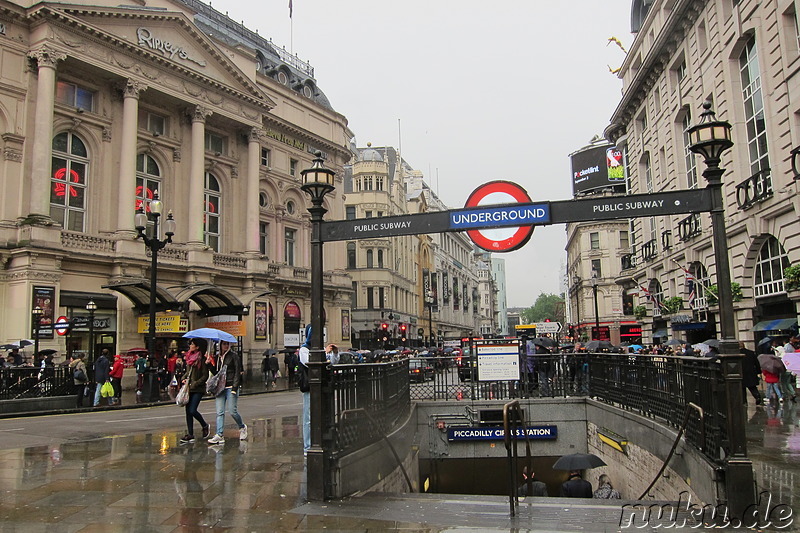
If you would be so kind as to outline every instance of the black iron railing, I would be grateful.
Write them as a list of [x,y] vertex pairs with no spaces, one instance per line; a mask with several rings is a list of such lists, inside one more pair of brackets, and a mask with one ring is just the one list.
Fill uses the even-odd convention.
[[756,173],[742,182],[736,185],[736,196],[737,204],[741,210],[746,210],[763,201],[773,196],[773,192],[770,169],[765,169]]
[[683,242],[702,234],[702,228],[700,216],[696,213],[690,215],[678,223],[678,233],[679,239]]
[[658,245],[657,240],[653,239],[643,244],[641,249],[641,253],[643,261],[650,261],[655,259],[658,255]]
[[0,400],[64,396],[73,394],[73,378],[69,369],[62,366],[43,368],[33,367],[22,367],[0,368]]
[[342,453],[361,448],[378,441],[390,433],[407,417],[410,411],[408,359],[385,363],[344,365],[333,365],[331,384],[334,402],[332,406],[334,427],[330,429],[336,451]]

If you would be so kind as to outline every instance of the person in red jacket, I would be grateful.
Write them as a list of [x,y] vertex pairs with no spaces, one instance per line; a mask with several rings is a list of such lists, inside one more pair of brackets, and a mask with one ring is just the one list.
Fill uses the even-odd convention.
[[121,381],[124,369],[124,365],[120,354],[116,354],[114,358],[114,362],[110,371],[109,376],[114,390],[113,405],[117,405],[121,403]]
[[768,400],[772,400],[772,392],[774,392],[776,397],[779,402],[783,402],[783,398],[780,385],[780,375],[762,369],[762,374],[767,385],[765,396]]

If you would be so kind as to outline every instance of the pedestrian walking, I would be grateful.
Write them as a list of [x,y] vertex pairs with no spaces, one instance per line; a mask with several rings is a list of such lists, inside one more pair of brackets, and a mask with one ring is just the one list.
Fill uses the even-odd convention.
[[210,431],[210,427],[198,410],[201,399],[206,392],[206,384],[209,374],[209,369],[205,353],[208,347],[208,342],[204,339],[197,338],[190,341],[189,350],[186,355],[186,372],[183,377],[182,383],[189,383],[189,400],[185,407],[187,430],[186,435],[180,439],[181,444],[195,442],[194,431],[194,419],[200,423],[202,430],[202,439],[206,439]]
[[560,496],[564,497],[583,498],[593,498],[593,493],[591,485],[588,481],[582,479],[580,471],[571,471],[569,474],[568,480],[561,485]]
[[[111,363],[108,357],[109,352],[108,349],[103,349],[94,364],[94,372],[95,390],[93,406],[99,406],[102,396],[101,391],[102,385],[110,380],[110,373]],[[108,397],[107,400],[108,405],[112,405],[113,401],[112,397]]]
[[136,391],[138,395],[143,393],[144,379],[145,374],[148,369],[148,363],[146,355],[144,352],[139,352],[136,360],[134,364],[135,370],[137,376]]
[[75,353],[71,355],[72,360],[68,366],[69,370],[72,374],[76,395],[76,405],[79,409],[83,407],[83,400],[86,395],[88,387],[88,378],[86,365],[83,361],[83,353]]
[[115,354],[114,358],[114,362],[109,373],[114,390],[114,394],[112,404],[117,405],[121,404],[121,382],[124,371],[124,364],[122,360],[122,356],[119,354]]
[[313,334],[311,326],[307,324],[305,334],[305,341],[299,350],[298,355],[299,362],[298,367],[298,382],[303,398],[302,424],[303,444],[303,453],[306,455],[311,446],[310,427],[310,386],[308,378],[308,366],[310,354],[310,349],[311,335]]
[[740,349],[744,356],[742,363],[742,384],[743,392],[742,396],[745,404],[747,403],[747,398],[744,392],[744,389],[748,390],[754,398],[756,405],[762,405],[763,401],[758,386],[760,382],[761,369],[755,352],[746,348],[744,342],[739,342]]
[[296,378],[295,373],[297,366],[298,362],[297,356],[294,352],[290,351],[286,351],[284,357],[284,362],[286,373],[287,379],[290,386],[296,382]]
[[273,388],[277,387],[276,381],[279,376],[280,378],[279,362],[277,358],[274,353],[269,356],[268,362],[268,366],[269,372],[272,377],[271,383]]
[[598,489],[593,494],[593,498],[598,499],[620,499],[621,497],[620,493],[613,488],[609,475],[603,474],[599,476],[598,483]]
[[209,367],[212,373],[217,374],[224,366],[226,370],[225,377],[225,389],[215,398],[216,410],[216,434],[209,439],[209,444],[224,444],[224,418],[226,407],[228,408],[231,416],[239,429],[239,440],[246,440],[248,436],[248,429],[238,411],[238,394],[241,383],[242,365],[237,353],[231,351],[231,343],[226,341],[220,341],[220,353],[214,362],[210,363]]
[[518,489],[518,496],[523,497],[530,495],[531,496],[548,496],[547,485],[535,478],[535,473],[531,472],[528,476],[528,469],[526,465],[523,469],[523,482]]
[[[780,387],[785,398],[793,402],[796,402],[797,395],[796,390],[796,378],[792,372],[784,371],[780,376]],[[792,335],[784,347],[784,355],[787,354],[796,353],[800,347],[800,338],[794,335]]]

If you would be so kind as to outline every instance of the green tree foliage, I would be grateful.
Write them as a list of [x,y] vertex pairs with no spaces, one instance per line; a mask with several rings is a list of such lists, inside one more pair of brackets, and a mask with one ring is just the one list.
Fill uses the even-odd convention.
[[543,322],[547,319],[564,323],[565,303],[564,296],[552,294],[540,293],[535,302],[534,305],[522,311],[522,316],[525,323]]

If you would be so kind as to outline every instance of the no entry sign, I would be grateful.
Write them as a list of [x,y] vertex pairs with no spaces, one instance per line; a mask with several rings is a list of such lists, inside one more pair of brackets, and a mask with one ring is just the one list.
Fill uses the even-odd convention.
[[[529,225],[518,227],[508,227],[493,229],[479,229],[468,230],[467,234],[478,247],[491,252],[506,252],[516,250],[525,244],[530,238],[533,232],[534,227]],[[521,186],[507,181],[498,180],[484,184],[473,191],[467,200],[464,208],[519,203],[530,203],[531,199],[525,190]]]

